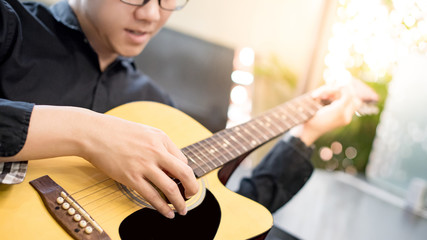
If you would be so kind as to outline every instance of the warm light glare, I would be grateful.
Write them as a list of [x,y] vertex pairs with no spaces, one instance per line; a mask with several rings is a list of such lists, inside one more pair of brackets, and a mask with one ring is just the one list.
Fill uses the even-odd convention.
[[332,159],[333,155],[333,153],[331,149],[327,147],[323,147],[321,148],[320,148],[319,152],[320,158],[324,161],[328,161]]
[[254,79],[254,77],[252,73],[240,70],[235,70],[231,75],[231,77],[232,81],[238,84],[246,85],[250,85],[253,83]]
[[229,120],[228,127],[229,127],[249,121],[251,119],[251,115],[250,115],[252,108],[251,109],[251,104],[247,104],[242,107],[243,106],[230,105],[227,114]]
[[254,64],[255,54],[254,50],[251,48],[246,47],[241,49],[239,55],[239,61],[245,66],[251,66]]
[[336,141],[332,143],[331,146],[332,152],[337,155],[341,153],[342,151],[342,144],[339,142]]
[[231,91],[230,96],[232,102],[236,104],[244,104],[248,99],[248,93],[246,88],[242,86],[238,85],[239,86],[235,86]]
[[348,159],[354,159],[357,155],[357,149],[353,147],[348,147],[347,149],[346,147],[345,154]]
[[[368,81],[375,81],[386,76],[387,74],[392,75],[394,66],[401,57],[406,55],[411,51],[416,51],[427,54],[427,0],[392,0],[387,7],[384,1],[380,0],[339,0],[340,5],[337,10],[338,21],[332,26],[332,36],[328,43],[328,52],[324,60],[326,67],[323,76],[327,83],[336,82],[348,81],[350,71],[356,73],[356,77],[362,77]],[[357,73],[356,69],[363,73]]]

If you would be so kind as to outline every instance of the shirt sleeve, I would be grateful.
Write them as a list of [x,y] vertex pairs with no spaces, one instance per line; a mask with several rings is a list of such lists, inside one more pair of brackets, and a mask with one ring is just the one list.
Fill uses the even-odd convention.
[[[30,103],[10,101],[5,99],[0,99],[0,157],[8,157],[16,155],[21,150],[25,143],[27,136],[30,119],[34,104]],[[25,176],[27,166],[26,162],[15,162],[11,163],[0,163],[0,183],[11,184],[22,182]]]
[[306,146],[299,138],[293,137],[289,135],[285,135],[272,149],[254,169],[250,177],[242,179],[237,193],[249,198],[265,206],[270,212],[274,212],[280,208],[290,200],[305,184],[313,172],[313,168],[310,159],[314,148]]
[[20,30],[18,27],[18,18],[15,12],[8,2],[4,1],[5,0],[0,0],[0,61],[9,54],[11,47],[16,41],[16,39]]

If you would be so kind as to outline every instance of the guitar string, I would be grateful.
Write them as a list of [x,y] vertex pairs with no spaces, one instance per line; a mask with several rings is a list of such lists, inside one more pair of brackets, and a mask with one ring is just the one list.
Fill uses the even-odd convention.
[[[215,164],[214,162],[214,167],[211,169],[215,169],[217,167],[218,167],[227,162],[227,160],[232,160],[229,158],[225,158],[226,161],[221,161],[218,157],[214,155],[212,151],[214,151],[210,146],[206,147],[208,141],[203,141],[199,144],[202,148],[201,150],[197,148],[204,156],[208,155],[212,155],[214,157],[212,161],[213,163],[215,159],[216,160],[220,163],[219,164]],[[221,139],[225,142],[222,144],[222,148],[226,148],[230,147],[236,151],[238,155],[241,155],[242,153],[240,150],[233,145],[231,143],[227,138],[229,137],[230,133],[227,131],[222,131],[222,137]],[[218,152],[221,156],[221,151],[216,150],[219,148],[215,147],[217,154]],[[233,154],[232,154],[233,157],[237,155]]]
[[[205,143],[208,141],[203,141],[199,142],[199,147],[200,145],[202,149],[201,153],[209,159],[209,155],[210,156],[214,157],[210,159],[212,159],[213,168],[211,169],[214,169],[219,166],[223,164],[224,163],[220,161],[212,151],[215,151],[211,148]],[[215,164],[215,159],[218,162],[216,163]],[[207,145],[208,147],[206,147]]]
[[[127,201],[129,199],[123,194],[119,188],[112,189],[111,187],[116,185],[115,184],[114,180],[110,178],[106,178],[96,183],[70,194],[79,204],[86,211],[99,223],[103,223],[107,220],[112,218],[106,217],[106,213],[113,212],[106,209],[108,203],[115,201],[121,201],[124,196]],[[132,204],[128,209],[122,210],[125,212],[138,207],[136,204]],[[109,181],[114,182],[110,184],[105,184]],[[115,193],[119,193],[119,195],[114,195]],[[109,199],[112,195],[113,199]],[[95,188],[95,190],[91,189]]]
[[[120,198],[126,197],[119,188],[117,188],[111,192],[107,194],[103,194],[102,196],[87,203],[83,204],[78,203],[83,207],[87,209],[87,206],[100,202],[101,200],[109,197],[114,196],[114,198],[104,202],[103,204],[96,205],[92,208],[86,210],[91,212],[91,214],[98,215],[97,210],[101,209],[103,214],[106,212],[103,206],[112,201],[116,201],[122,199]],[[224,141],[224,144],[220,144],[215,138],[212,137],[208,139],[214,140],[212,143],[222,147],[230,156],[234,156],[227,147],[230,146],[235,149],[234,150],[240,154],[241,152],[237,149],[229,142]],[[110,180],[115,181],[110,178],[108,178],[73,193],[70,195],[75,196],[81,193],[106,182]],[[90,192],[86,195],[81,196],[75,199],[80,201],[83,199],[100,192],[103,190],[111,188],[115,183],[105,186],[100,189]],[[280,111],[284,111],[288,113],[291,108],[295,113],[295,108],[292,104],[288,105],[284,104],[286,105],[279,106]],[[222,163],[217,156],[210,151],[203,145],[200,145],[206,150],[205,152],[211,155],[216,159]],[[268,136],[264,135],[261,131],[254,126],[250,125],[251,128],[260,133],[264,139],[268,140]],[[257,124],[264,128],[263,124],[259,124],[258,120],[254,119],[251,124]],[[126,212],[131,209],[139,207],[135,204],[124,210]],[[246,137],[242,137],[242,133],[240,131],[236,131],[238,132],[237,136],[247,141]],[[220,154],[224,158],[225,154],[220,153],[216,147],[213,150],[213,151]],[[281,126],[277,124],[281,122],[287,122],[280,119],[283,121],[273,122],[273,126]],[[254,137],[255,134],[248,131],[245,131],[248,135]],[[202,157],[206,155],[202,150],[195,148],[202,154]],[[300,119],[296,118],[299,121],[295,121],[291,116],[289,119],[295,123],[300,121]],[[226,137],[230,136],[229,132],[222,132]],[[272,122],[269,120],[270,116],[264,117],[268,122]],[[192,150],[188,148],[188,151],[197,156]],[[238,143],[235,139],[229,138],[232,140],[237,143]],[[312,104],[315,101],[307,101]],[[119,195],[115,196],[114,195],[115,193],[119,193]],[[319,108],[318,106],[315,106],[315,110]],[[271,129],[267,129],[271,134]],[[259,141],[261,141],[262,140],[254,138]],[[297,112],[302,113],[301,110]],[[100,216],[96,217],[100,219]],[[306,118],[305,116],[302,118]],[[239,128],[235,129],[239,130]]]
[[[106,179],[98,183],[94,184],[95,185],[101,184],[102,183],[108,180],[109,179]],[[230,146],[232,145],[229,142],[224,144],[226,144],[226,146]],[[195,149],[202,153],[203,156],[204,154],[204,153],[200,151],[201,150],[197,148]],[[198,155],[196,154],[190,149],[189,148],[190,152],[191,152],[195,155]],[[75,193],[72,194],[74,195],[78,193],[79,192],[75,192]],[[238,150],[236,151],[239,153],[241,153]],[[79,190],[82,191],[86,189],[81,189],[83,190]],[[215,155],[214,158],[217,158]],[[201,147],[205,148],[204,146]],[[88,188],[90,188],[89,186]],[[99,189],[98,191],[100,191]],[[265,139],[265,136],[264,137]]]
[[[212,162],[208,161],[210,159],[196,146],[197,144],[201,145],[198,142],[194,144],[193,144],[188,147],[189,151],[193,152],[194,153],[195,151],[201,154],[194,154],[196,157],[208,167],[208,170],[214,169],[209,165],[209,163],[215,167],[215,166]],[[204,160],[205,159],[207,160]]]
[[107,178],[105,179],[100,181],[95,183],[95,184],[89,186],[85,188],[79,190],[70,194],[71,195],[75,195],[79,193],[95,186],[103,183],[106,181],[111,180],[111,178]]
[[221,154],[220,150],[219,150],[216,145],[215,147],[215,142],[212,142],[212,138],[209,138],[205,140],[206,144],[210,147],[211,150],[209,151],[212,151],[212,154],[219,154],[219,156],[215,155],[214,155],[217,160],[222,164],[226,163],[225,162],[225,161],[222,161],[221,158],[225,158],[226,161],[227,159],[223,154]]

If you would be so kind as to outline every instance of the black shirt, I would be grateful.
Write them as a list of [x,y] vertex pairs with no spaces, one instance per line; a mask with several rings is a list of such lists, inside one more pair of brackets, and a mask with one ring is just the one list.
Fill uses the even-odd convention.
[[[162,92],[148,77],[136,69],[132,59],[118,57],[104,72],[99,69],[98,57],[86,39],[72,10],[66,1],[62,1],[49,8],[39,3],[21,2],[15,0],[0,0],[0,150],[0,156],[13,156],[21,149],[25,140],[28,122],[32,107],[30,103],[52,105],[76,106],[90,109],[99,112],[105,112],[115,107],[128,102],[142,100],[156,101],[168,104],[172,104],[170,97]],[[11,119],[18,119],[21,126],[16,127],[14,132],[4,130],[11,127]],[[21,101],[20,103],[4,100]]]
[[[122,104],[133,101],[146,100],[172,104],[170,97],[162,92],[148,77],[136,69],[133,60],[119,57],[104,71],[100,71],[97,55],[87,41],[71,8],[65,0],[58,3],[49,8],[39,3],[21,2],[14,0],[0,0],[0,156],[12,156],[19,152],[25,143],[30,117],[34,104],[63,105],[87,108],[99,112],[104,112]],[[293,197],[306,182],[313,170],[310,160],[312,149],[304,145],[299,139],[289,138],[278,142],[272,150],[256,168],[251,176],[242,181],[238,192],[261,203],[271,211],[275,211]],[[26,162],[18,163],[0,163],[0,183],[18,183],[23,180],[26,170]]]

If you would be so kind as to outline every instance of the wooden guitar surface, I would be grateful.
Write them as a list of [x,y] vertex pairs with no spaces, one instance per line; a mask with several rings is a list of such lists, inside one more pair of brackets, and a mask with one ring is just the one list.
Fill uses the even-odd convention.
[[[47,175],[63,188],[84,208],[112,239],[120,239],[119,229],[121,224],[127,217],[141,208],[122,193],[116,183],[83,159],[71,156],[66,157],[38,160],[29,162],[27,175],[23,183],[15,185],[0,185],[0,225],[1,239],[71,239],[70,235],[57,223],[47,210],[38,194],[29,182],[42,176]],[[229,190],[218,180],[218,168],[198,179],[200,185],[206,187],[206,198],[208,197],[219,206],[219,210],[211,216],[210,211],[215,211],[211,205],[203,206],[204,195],[200,194],[187,201],[189,208],[195,208],[188,213],[192,219],[186,223],[186,217],[176,216],[177,221],[181,221],[179,229],[168,229],[167,224],[163,222],[156,223],[158,216],[141,221],[137,225],[138,229],[133,229],[132,236],[141,239],[158,239],[153,237],[145,237],[148,232],[159,229],[163,231],[177,231],[176,235],[189,236],[185,239],[206,239],[203,235],[205,225],[209,225],[215,217],[219,217],[218,226],[214,233],[214,239],[250,239],[266,232],[272,227],[273,221],[271,214],[261,205]],[[175,109],[161,104],[150,102],[136,102],[123,105],[108,112],[108,114],[161,129],[169,136],[178,147],[185,147],[209,137],[213,134],[190,117]],[[205,208],[208,212],[198,212],[199,208]],[[147,211],[154,211],[146,207]],[[166,217],[160,220],[165,221]]]

